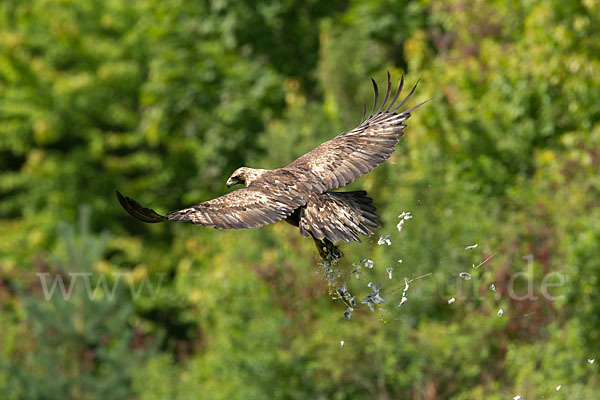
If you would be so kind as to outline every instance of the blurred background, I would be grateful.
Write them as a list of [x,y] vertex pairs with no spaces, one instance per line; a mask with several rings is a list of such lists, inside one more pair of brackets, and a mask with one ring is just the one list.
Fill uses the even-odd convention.
[[[598,398],[600,354],[600,1],[329,0],[248,1],[130,0],[1,0],[0,5],[0,398],[5,399],[374,399],[417,399]],[[349,187],[369,190],[383,220],[375,236],[360,244],[344,245],[338,283],[328,284],[312,243],[285,222],[252,230],[226,232],[183,224],[143,224],[125,213],[114,197],[115,188],[162,213],[225,194],[225,179],[239,166],[280,168],[321,142],[359,124],[363,105],[372,106],[371,76],[384,86],[387,70],[396,84],[403,73],[409,87],[421,80],[410,106],[433,99],[414,113],[392,159]],[[359,303],[348,321],[334,288],[344,281]],[[384,284],[379,294],[387,301],[372,312],[360,302],[370,291],[367,283]],[[361,258],[373,260],[374,268],[349,275]],[[398,215],[406,210],[414,216],[398,231]],[[399,308],[405,280],[432,273],[411,283]],[[391,245],[377,245],[379,235],[390,235]],[[461,272],[471,273],[471,281],[458,277]],[[494,254],[482,267],[471,268]]]

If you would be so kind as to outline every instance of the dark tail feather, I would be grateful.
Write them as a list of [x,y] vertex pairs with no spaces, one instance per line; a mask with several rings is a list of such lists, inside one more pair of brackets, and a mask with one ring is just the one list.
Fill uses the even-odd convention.
[[144,222],[150,223],[154,223],[161,222],[167,220],[166,217],[157,213],[152,209],[143,207],[137,202],[131,198],[123,195],[117,190],[115,190],[117,198],[122,207],[131,215],[136,218]]
[[368,227],[378,228],[378,221],[379,217],[376,213],[376,208],[372,203],[372,199],[367,196],[367,192],[363,190],[357,190],[359,191],[345,192],[326,192],[331,196],[336,198],[341,201],[346,205],[358,212],[358,217],[361,228],[366,230],[367,233],[359,232],[370,237],[372,233]]
[[366,191],[356,191],[352,192],[326,192],[312,197],[300,214],[300,233],[305,237],[311,234],[317,239],[325,238],[334,243],[340,240],[347,242],[360,241],[359,233],[368,237],[373,234],[370,228],[378,227],[376,211],[376,207],[372,205],[372,199],[366,196]]

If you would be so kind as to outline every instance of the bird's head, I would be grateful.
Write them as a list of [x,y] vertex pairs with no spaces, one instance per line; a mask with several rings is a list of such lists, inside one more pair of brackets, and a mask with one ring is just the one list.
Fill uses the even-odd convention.
[[230,187],[237,184],[245,184],[243,185],[248,186],[253,182],[261,176],[263,172],[267,170],[249,168],[247,167],[241,167],[234,171],[232,175],[229,178],[226,183],[227,187]]
[[234,171],[233,173],[228,179],[226,183],[227,187],[230,187],[237,184],[245,184],[245,175],[246,169],[245,167],[241,167]]

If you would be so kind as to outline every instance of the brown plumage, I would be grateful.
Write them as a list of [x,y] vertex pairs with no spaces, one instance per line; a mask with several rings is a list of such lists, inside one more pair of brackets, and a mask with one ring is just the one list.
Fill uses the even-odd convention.
[[217,198],[183,209],[163,215],[142,206],[133,199],[116,192],[119,202],[128,213],[144,222],[181,221],[222,229],[237,229],[259,227],[282,219],[298,227],[302,236],[312,236],[322,258],[339,257],[340,253],[333,243],[342,240],[347,242],[360,241],[359,234],[369,236],[373,233],[370,228],[378,227],[376,209],[365,191],[345,192],[334,192],[330,191],[344,186],[370,171],[390,157],[406,127],[404,123],[421,103],[404,111],[397,112],[415,91],[416,85],[401,103],[396,104],[404,82],[403,77],[393,99],[388,102],[392,89],[389,72],[384,100],[378,109],[378,87],[373,79],[374,104],[371,112],[355,129],[339,135],[300,157],[285,167],[273,170],[266,170],[243,167],[237,169],[227,181],[227,186],[240,183],[246,186]]

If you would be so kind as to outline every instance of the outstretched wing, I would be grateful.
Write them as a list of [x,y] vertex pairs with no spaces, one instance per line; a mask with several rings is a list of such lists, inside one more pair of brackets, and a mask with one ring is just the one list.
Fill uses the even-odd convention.
[[134,200],[116,191],[117,198],[122,206],[129,214],[142,221],[152,223],[169,220],[186,222],[221,229],[240,229],[257,227],[275,222],[289,216],[298,207],[305,203],[302,199],[293,196],[293,193],[283,191],[278,188],[267,189],[260,186],[251,186],[251,187],[239,189],[214,199],[187,208],[172,212],[163,216],[148,208],[142,206]]
[[284,168],[309,172],[313,175],[323,180],[329,190],[345,186],[377,166],[389,158],[403,133],[406,126],[404,122],[411,116],[412,111],[426,102],[424,102],[402,112],[396,112],[409,99],[416,89],[416,84],[408,95],[399,104],[395,105],[403,86],[404,80],[403,76],[394,98],[387,104],[391,91],[390,75],[388,71],[387,89],[384,100],[378,110],[378,88],[376,82],[372,79],[374,90],[374,104],[371,112],[365,121],[366,108],[359,126],[348,132],[339,135],[300,157]]

